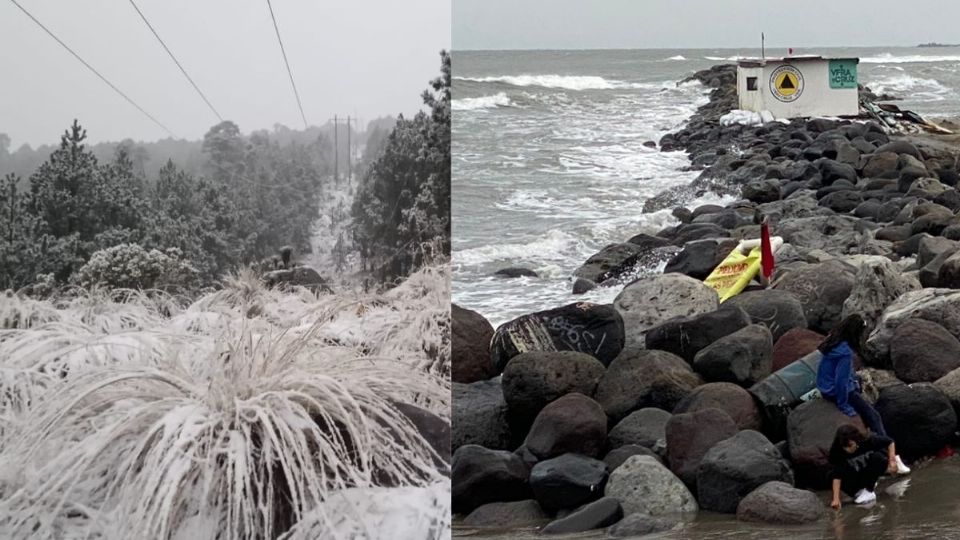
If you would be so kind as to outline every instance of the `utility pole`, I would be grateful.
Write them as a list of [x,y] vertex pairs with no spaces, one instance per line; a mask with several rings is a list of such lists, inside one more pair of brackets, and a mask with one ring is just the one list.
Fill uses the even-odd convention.
[[334,152],[335,162],[335,181],[336,185],[339,185],[338,159],[339,157],[338,132],[338,118],[335,114],[334,119],[334,144],[335,148]]

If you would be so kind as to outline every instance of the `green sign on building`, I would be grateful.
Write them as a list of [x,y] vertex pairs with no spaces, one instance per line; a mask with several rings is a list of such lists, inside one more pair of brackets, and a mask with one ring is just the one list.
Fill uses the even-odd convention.
[[855,89],[858,87],[857,70],[857,60],[844,59],[842,60],[830,60],[829,65],[829,77],[831,89]]

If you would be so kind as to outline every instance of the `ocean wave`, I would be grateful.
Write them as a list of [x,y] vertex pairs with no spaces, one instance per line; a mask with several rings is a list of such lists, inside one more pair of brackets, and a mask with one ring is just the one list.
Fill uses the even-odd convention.
[[712,61],[737,61],[744,57],[738,56],[723,57],[709,56],[705,56],[704,59]]
[[566,262],[575,254],[582,252],[582,243],[580,239],[569,233],[555,229],[551,229],[541,238],[527,242],[491,244],[469,249],[453,251],[453,265],[475,266],[500,261],[534,261],[545,265],[547,261],[560,262]]
[[675,55],[664,60],[669,61],[684,61],[688,59],[681,55]]
[[902,98],[919,101],[939,101],[945,99],[947,95],[951,93],[951,89],[934,79],[928,78],[916,77],[906,74],[899,74],[887,77],[881,77],[866,83],[875,93],[881,94],[886,93],[895,95]]
[[895,56],[890,53],[884,53],[874,57],[865,57],[860,59],[860,63],[874,63],[878,64],[899,63],[927,63],[950,62],[960,62],[960,55],[917,55]]
[[497,94],[472,98],[453,99],[452,104],[452,109],[460,111],[469,111],[511,106],[512,102],[506,94],[502,92]]
[[544,75],[526,75],[504,76],[472,77],[455,77],[456,80],[485,83],[502,83],[514,86],[526,87],[533,86],[577,91],[588,90],[598,90],[646,87],[648,85],[628,83],[621,81],[609,80],[599,76],[579,76],[550,74]]

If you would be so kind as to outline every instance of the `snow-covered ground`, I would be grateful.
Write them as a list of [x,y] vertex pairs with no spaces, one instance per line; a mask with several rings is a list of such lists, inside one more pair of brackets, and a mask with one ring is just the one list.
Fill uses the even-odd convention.
[[[449,536],[449,479],[434,467],[436,454],[392,403],[412,403],[448,420],[450,402],[449,265],[423,269],[398,287],[379,295],[349,292],[317,297],[305,291],[282,292],[263,288],[251,274],[235,277],[223,288],[184,307],[174,298],[133,293],[120,301],[101,291],[55,302],[0,295],[0,538],[218,538],[445,538]],[[400,487],[377,487],[385,475]]]

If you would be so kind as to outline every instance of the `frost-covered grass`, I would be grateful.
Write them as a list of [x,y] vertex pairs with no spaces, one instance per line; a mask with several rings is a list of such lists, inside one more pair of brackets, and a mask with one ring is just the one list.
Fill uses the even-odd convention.
[[449,536],[449,482],[434,450],[394,404],[416,404],[447,420],[449,413],[449,266],[436,266],[420,271],[398,287],[380,295],[346,294],[316,297],[308,292],[267,289],[247,273],[230,278],[223,289],[191,302],[160,294],[95,291],[44,301],[12,296],[0,296],[0,537],[22,538],[389,538],[436,538]]

